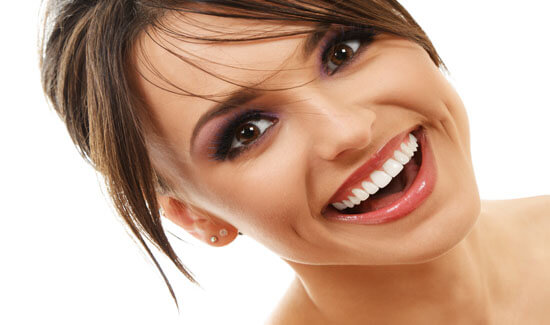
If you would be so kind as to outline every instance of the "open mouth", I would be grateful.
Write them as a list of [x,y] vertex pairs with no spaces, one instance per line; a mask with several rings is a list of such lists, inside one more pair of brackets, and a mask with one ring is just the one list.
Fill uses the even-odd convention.
[[327,218],[340,221],[367,224],[375,224],[394,220],[408,214],[418,206],[432,191],[435,183],[435,167],[432,154],[428,147],[425,131],[421,126],[413,130],[397,136],[391,140],[370,160],[350,177],[339,190],[323,213]]
[[[422,154],[415,137],[414,139],[408,139],[403,144],[406,148],[399,148],[392,158],[388,159],[383,166],[382,170],[374,172],[370,179],[365,181],[366,184],[353,190],[354,196],[349,196],[347,202],[339,204],[333,204],[342,214],[350,214],[365,213],[382,208],[393,203],[411,186],[419,171],[422,161]],[[382,175],[376,172],[382,172],[389,176]],[[387,182],[391,176],[391,181]],[[354,207],[349,207],[352,203]],[[354,204],[359,201],[359,204]]]

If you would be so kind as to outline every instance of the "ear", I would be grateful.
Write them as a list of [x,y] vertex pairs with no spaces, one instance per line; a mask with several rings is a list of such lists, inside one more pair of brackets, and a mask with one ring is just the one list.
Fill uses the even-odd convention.
[[158,196],[157,199],[164,212],[162,215],[181,227],[196,238],[212,246],[225,246],[234,240],[238,233],[238,231],[235,227],[216,217],[195,209],[179,200],[173,197],[167,196]]

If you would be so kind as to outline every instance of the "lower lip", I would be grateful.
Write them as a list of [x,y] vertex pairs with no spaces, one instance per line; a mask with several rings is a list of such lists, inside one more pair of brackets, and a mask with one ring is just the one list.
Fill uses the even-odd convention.
[[432,150],[424,129],[419,137],[420,147],[422,151],[422,163],[415,179],[412,184],[402,197],[390,205],[380,209],[362,214],[341,214],[335,209],[327,209],[324,215],[328,220],[354,224],[362,224],[371,225],[387,223],[404,217],[414,211],[431,193],[435,186],[437,175],[436,166]]

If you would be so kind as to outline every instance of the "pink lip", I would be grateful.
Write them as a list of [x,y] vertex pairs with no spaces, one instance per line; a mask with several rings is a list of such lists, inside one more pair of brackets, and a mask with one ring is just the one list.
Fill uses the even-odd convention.
[[[327,219],[342,222],[356,224],[377,224],[386,223],[404,217],[416,209],[432,192],[436,182],[437,174],[435,162],[432,150],[424,129],[417,136],[422,153],[422,164],[416,177],[409,189],[396,201],[390,205],[364,214],[342,214],[333,207],[328,207],[323,214]],[[352,185],[360,179],[365,179],[372,171],[380,166],[372,168],[370,167],[381,163],[391,156],[396,147],[396,143],[399,144],[407,134],[414,130],[412,129],[395,137],[391,140],[368,161],[348,178],[333,197],[330,202],[337,202],[334,198],[346,191]]]

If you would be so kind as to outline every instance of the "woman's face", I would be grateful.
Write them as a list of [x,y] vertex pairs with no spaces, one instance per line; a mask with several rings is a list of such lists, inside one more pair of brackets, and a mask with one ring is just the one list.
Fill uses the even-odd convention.
[[[223,220],[264,245],[286,260],[309,264],[400,264],[427,261],[447,251],[465,237],[479,214],[479,200],[471,163],[467,118],[462,102],[423,48],[413,42],[387,35],[373,35],[363,32],[336,29],[316,44],[303,35],[256,41],[236,42],[207,42],[177,39],[157,31],[142,37],[136,51],[136,65],[141,74],[137,82],[167,151],[155,151],[157,165],[181,193],[179,199],[186,206],[202,212],[214,220]],[[394,154],[411,130],[427,141],[421,144],[422,161],[412,158],[429,177],[410,185],[419,174],[414,167],[407,167],[387,185],[389,193],[372,195],[366,201],[377,202],[339,212],[331,203],[344,203],[343,198],[370,178],[371,173]],[[288,25],[197,15],[165,19],[171,28],[200,37],[249,37],[269,31],[281,32],[301,30],[312,26]],[[350,218],[353,222],[330,219],[330,216],[357,215],[384,209],[388,211],[371,218]],[[415,186],[418,193],[408,197],[407,191]],[[182,96],[182,90],[200,96]],[[388,214],[395,220],[383,219]]]

